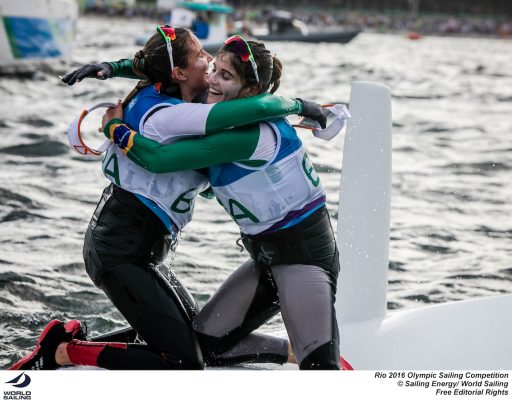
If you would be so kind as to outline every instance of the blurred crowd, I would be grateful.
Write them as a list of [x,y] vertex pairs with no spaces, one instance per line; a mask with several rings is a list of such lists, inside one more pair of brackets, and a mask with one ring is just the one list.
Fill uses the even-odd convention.
[[[468,16],[462,17],[443,15],[420,15],[414,18],[407,15],[389,15],[377,14],[371,15],[348,12],[339,16],[335,23],[343,25],[356,25],[366,29],[370,29],[382,32],[390,32],[415,31],[424,34],[457,34],[468,35],[472,34],[491,35],[512,35],[512,21],[508,21],[487,17]],[[320,18],[318,23],[325,24],[329,19]]]
[[[512,20],[501,17],[481,17],[473,15],[463,16],[441,15],[429,15],[419,14],[416,18],[404,13],[395,13],[391,14],[368,11],[361,12],[342,10],[332,10],[328,12],[302,11],[292,11],[292,17],[302,21],[311,27],[320,29],[340,27],[355,28],[380,32],[403,32],[412,31],[425,34],[483,35],[512,36]],[[158,21],[164,20],[166,12],[158,9],[145,6],[128,7],[118,6],[97,6],[88,8],[83,12],[108,16],[137,17],[149,18]],[[250,28],[252,24],[263,24],[271,11],[264,9],[242,9],[237,9],[233,17],[233,21],[244,21],[244,25]]]
[[[497,17],[462,16],[440,15],[427,15],[419,14],[416,18],[404,13],[386,14],[368,11],[363,13],[354,11],[341,10],[329,12],[292,12],[293,17],[304,22],[309,26],[314,26],[323,28],[336,27],[340,26],[350,28],[356,28],[381,32],[397,32],[414,31],[424,34],[451,34],[472,35],[470,34],[512,36],[512,20],[507,20]],[[235,15],[235,19],[247,19],[262,23],[268,11],[256,12],[248,10],[238,10]]]

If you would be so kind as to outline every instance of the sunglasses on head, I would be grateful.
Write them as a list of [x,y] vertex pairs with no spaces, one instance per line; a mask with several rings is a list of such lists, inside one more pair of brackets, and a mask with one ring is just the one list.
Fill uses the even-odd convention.
[[251,49],[249,45],[246,40],[242,37],[238,35],[234,35],[227,39],[224,43],[226,45],[234,43],[233,48],[234,52],[240,57],[243,62],[250,62],[257,82],[259,83],[259,78],[257,70],[257,66]]
[[174,28],[171,27],[167,25],[163,26],[161,26],[157,27],[157,31],[161,34],[166,42],[167,50],[169,57],[171,69],[171,72],[174,68],[173,58],[172,45],[172,41],[176,39],[176,34]]

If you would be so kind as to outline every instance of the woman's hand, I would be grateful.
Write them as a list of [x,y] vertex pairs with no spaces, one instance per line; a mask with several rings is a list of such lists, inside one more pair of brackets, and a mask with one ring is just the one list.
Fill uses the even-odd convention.
[[63,77],[61,81],[71,86],[77,82],[79,82],[83,79],[87,77],[103,80],[107,79],[112,77],[114,73],[112,66],[108,62],[104,62],[99,64],[87,64],[68,74]]
[[110,107],[108,108],[103,116],[102,121],[102,125],[100,129],[101,132],[103,132],[108,122],[114,118],[123,119],[123,112],[122,103],[119,99],[115,107]]
[[322,129],[326,129],[327,118],[322,110],[322,106],[315,102],[310,101],[297,98],[297,100],[301,102],[303,107],[302,111],[301,116],[317,121],[320,125]]

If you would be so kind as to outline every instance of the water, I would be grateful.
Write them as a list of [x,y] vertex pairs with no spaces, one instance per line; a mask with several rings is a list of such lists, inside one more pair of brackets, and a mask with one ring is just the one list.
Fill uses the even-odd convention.
[[[427,304],[512,293],[512,208],[511,204],[512,146],[509,135],[512,130],[512,41],[506,40],[467,38],[428,37],[420,41],[410,41],[401,36],[364,33],[347,45],[274,43],[270,47],[285,63],[285,71],[280,93],[286,96],[298,96],[322,102],[348,101],[351,81],[370,80],[387,84],[393,91],[393,182],[388,309],[418,307]],[[84,270],[81,252],[86,227],[106,182],[101,173],[99,160],[77,156],[68,149],[66,131],[69,122],[86,105],[100,101],[122,98],[134,83],[120,79],[104,81],[88,80],[70,88],[59,83],[58,76],[83,63],[128,57],[136,51],[135,37],[153,24],[144,21],[126,21],[87,17],[80,20],[72,64],[45,65],[32,78],[5,76],[0,77],[0,290],[0,367],[8,365],[31,347],[42,326],[50,319],[78,317],[87,321],[93,333],[103,332],[124,325],[123,319],[101,292],[93,286]],[[195,219],[183,233],[173,267],[202,305],[227,275],[246,259],[236,246],[237,228],[217,203],[199,199]],[[324,143],[302,132],[306,145],[328,193],[328,208],[336,224],[342,137]],[[276,318],[262,330],[281,336],[285,335],[280,319]]]

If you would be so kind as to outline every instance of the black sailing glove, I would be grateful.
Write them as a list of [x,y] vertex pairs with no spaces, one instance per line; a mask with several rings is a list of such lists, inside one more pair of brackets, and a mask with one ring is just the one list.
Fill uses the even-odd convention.
[[315,102],[309,101],[298,98],[296,99],[302,103],[302,111],[301,116],[317,121],[320,125],[322,129],[326,129],[327,118],[322,111],[321,105]]
[[68,74],[63,77],[62,81],[70,86],[77,82],[79,82],[86,77],[99,79],[104,80],[110,78],[114,76],[114,70],[111,64],[107,62],[105,62],[98,64],[87,64]]

